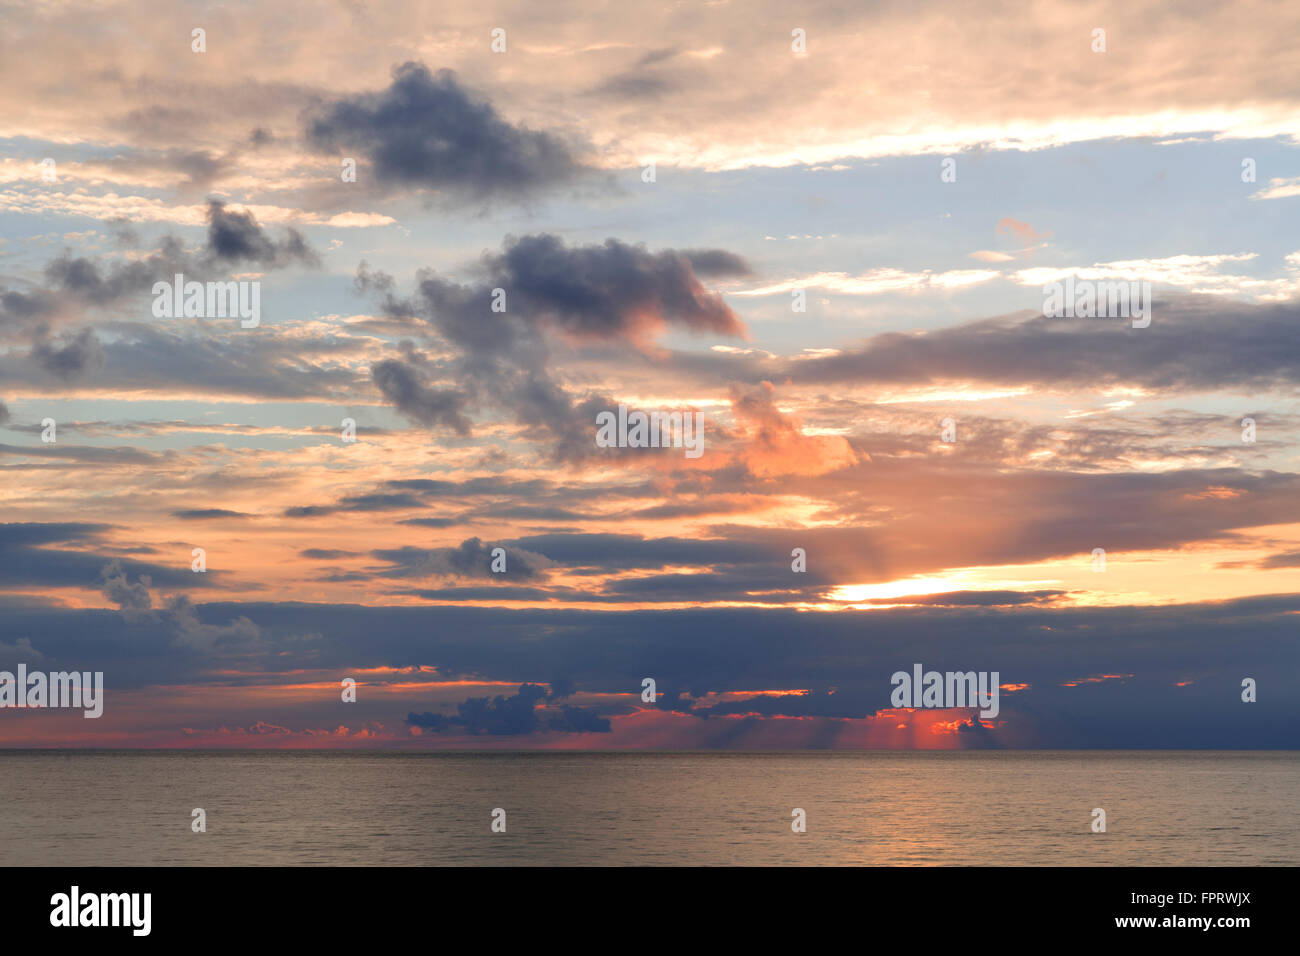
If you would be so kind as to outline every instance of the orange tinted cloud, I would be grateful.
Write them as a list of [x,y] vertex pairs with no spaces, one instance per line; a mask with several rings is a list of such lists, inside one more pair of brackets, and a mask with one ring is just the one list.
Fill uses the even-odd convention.
[[773,384],[766,381],[747,391],[733,386],[731,393],[733,411],[742,426],[744,444],[738,455],[754,474],[761,476],[788,475],[818,475],[857,464],[860,458],[845,438],[840,436],[806,435],[800,422],[795,416],[783,414],[775,405]]

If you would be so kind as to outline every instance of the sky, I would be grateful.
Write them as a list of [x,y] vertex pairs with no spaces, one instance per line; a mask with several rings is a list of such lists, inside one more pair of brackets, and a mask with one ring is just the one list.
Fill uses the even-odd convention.
[[[357,3],[0,2],[0,670],[103,672],[104,712],[0,707],[0,747],[760,749],[1293,748],[1300,746],[1300,392],[1300,59],[1300,6],[1286,2],[902,3]],[[891,675],[914,668],[998,674],[1000,710],[893,706]],[[623,407],[702,421],[704,450],[601,445],[597,416]],[[1149,283],[1149,319],[1044,315],[1050,283]],[[256,287],[260,318],[160,308],[157,282]]]

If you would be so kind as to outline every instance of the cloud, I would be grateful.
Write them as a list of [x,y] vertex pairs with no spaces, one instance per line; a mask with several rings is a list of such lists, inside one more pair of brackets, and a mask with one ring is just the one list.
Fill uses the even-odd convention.
[[1300,551],[1274,553],[1255,561],[1233,561],[1219,563],[1216,567],[1227,569],[1248,568],[1254,568],[1262,570],[1269,570],[1285,568],[1300,568]]
[[394,566],[383,574],[390,577],[423,577],[431,575],[499,581],[506,580],[530,580],[539,578],[544,569],[551,566],[552,562],[542,555],[513,544],[505,549],[505,571],[492,571],[494,557],[492,553],[498,545],[484,544],[477,536],[463,541],[457,546],[427,550],[409,547],[397,549],[381,549],[373,552],[374,556]]
[[470,698],[457,705],[457,715],[451,716],[431,712],[407,714],[406,724],[434,733],[448,732],[497,735],[522,735],[548,731],[565,733],[610,732],[610,721],[589,708],[566,706],[550,712],[537,706],[549,697],[545,688],[536,684],[523,684],[513,696]]
[[634,101],[657,98],[680,85],[679,76],[673,72],[654,68],[677,57],[680,51],[671,47],[648,51],[639,58],[631,69],[616,74],[602,81],[588,92],[589,96]]
[[759,476],[782,474],[816,475],[857,464],[860,456],[842,436],[811,436],[805,434],[798,419],[782,413],[775,405],[775,390],[771,383],[763,382],[753,388],[731,387],[731,401],[734,414],[746,429],[738,455],[752,472]]
[[[363,367],[354,368],[351,361],[366,351],[366,341],[334,333],[315,338],[265,325],[253,336],[188,328],[170,329],[143,322],[115,322],[98,346],[103,361],[95,364],[93,384],[99,389],[159,393],[301,399],[306,398],[329,399],[366,394],[368,382]],[[42,388],[50,386],[48,373],[32,364],[31,356],[13,351],[0,356],[0,379]]]
[[[298,231],[287,228],[284,240],[274,241],[256,221],[251,212],[228,210],[223,202],[211,200],[207,208],[208,230],[206,243],[195,256],[186,252],[180,238],[164,236],[157,251],[144,257],[102,265],[87,257],[75,257],[67,252],[48,263],[44,270],[45,285],[28,292],[0,289],[0,342],[30,340],[32,348],[24,360],[10,352],[0,357],[0,362],[16,364],[21,372],[31,365],[64,383],[96,377],[109,363],[109,353],[94,330],[88,328],[54,337],[53,325],[80,322],[88,310],[110,310],[128,300],[149,294],[155,281],[170,281],[177,272],[194,278],[242,264],[268,270],[296,264],[319,266],[319,257]],[[166,365],[154,365],[154,374],[165,374]]]
[[277,241],[259,224],[251,209],[230,209],[225,202],[213,199],[208,202],[205,212],[207,231],[204,244],[193,257],[186,253],[183,242],[175,236],[164,236],[159,243],[159,250],[147,256],[103,269],[93,260],[66,254],[47,265],[46,276],[58,290],[74,295],[83,302],[106,306],[127,295],[148,293],[153,280],[170,280],[173,272],[205,274],[233,265],[251,265],[261,269],[277,269],[295,265],[319,266],[319,256],[296,229],[286,228],[284,239]]
[[1290,178],[1275,178],[1270,180],[1268,188],[1253,194],[1250,198],[1264,200],[1271,199],[1288,198],[1300,196],[1300,177]]
[[304,549],[299,552],[301,556],[313,560],[336,560],[342,558],[357,556],[357,552],[335,549],[325,549],[311,548],[309,549]]
[[1045,235],[1038,232],[1034,227],[1027,223],[1010,217],[1005,217],[997,223],[996,233],[1011,235],[1026,245],[1030,245],[1046,238],[1050,238],[1050,233]]
[[202,622],[197,609],[186,595],[168,595],[157,606],[150,592],[153,582],[151,575],[140,575],[136,583],[131,583],[121,561],[115,560],[100,570],[101,590],[106,599],[118,607],[124,621],[132,627],[151,625],[159,626],[169,634],[175,646],[212,653],[244,655],[261,647],[261,629],[245,616],[239,615],[225,625],[213,625]]
[[[378,486],[376,491],[343,497],[333,505],[298,506],[286,514],[291,517],[309,517],[339,512],[385,510],[427,507],[432,504],[463,500],[466,504],[485,498],[509,500],[521,496],[530,500],[563,498],[577,489],[557,485],[545,479],[516,479],[482,476],[459,481],[422,478],[389,480]],[[418,518],[402,522],[425,527],[445,527],[457,523],[455,519]],[[619,494],[620,488],[606,488],[605,494]]]
[[104,363],[104,352],[99,339],[92,329],[83,329],[74,335],[65,337],[61,346],[56,346],[47,341],[39,341],[33,346],[32,357],[47,371],[65,381],[77,378],[102,367]]
[[1222,266],[1249,262],[1258,258],[1256,252],[1206,255],[1183,255],[1103,262],[1080,266],[1045,266],[1018,270],[1010,276],[1016,282],[1033,287],[1041,287],[1047,283],[1064,281],[1068,276],[1095,281],[1144,281],[1178,287],[1180,292],[1221,295],[1265,301],[1280,301],[1300,295],[1300,253],[1283,257],[1283,274],[1273,278],[1260,278],[1221,272]]
[[[591,431],[596,412],[611,407],[610,399],[591,390],[572,396],[549,370],[552,349],[627,346],[648,351],[657,337],[670,329],[734,337],[747,335],[745,326],[718,294],[707,291],[693,272],[695,260],[717,275],[747,268],[741,258],[721,250],[652,251],[611,238],[598,245],[569,246],[552,234],[507,237],[500,252],[484,253],[478,265],[483,277],[474,284],[454,283],[427,272],[420,275],[412,298],[399,298],[393,277],[360,264],[355,283],[359,292],[376,296],[385,315],[402,322],[404,331],[418,333],[448,357],[434,361],[407,342],[401,346],[402,359],[385,359],[372,367],[372,375],[385,398],[410,418],[426,426],[441,425],[466,435],[470,429],[463,410],[474,404],[505,409],[517,422],[550,441],[557,460],[576,461],[596,454]],[[454,384],[448,388],[433,388],[426,380],[433,374]]]
[[766,284],[751,289],[735,290],[732,294],[739,297],[760,297],[789,292],[799,289],[820,289],[844,295],[878,295],[918,292],[929,289],[947,290],[983,283],[997,278],[1002,274],[993,270],[952,270],[935,273],[928,270],[911,272],[889,267],[881,267],[856,276],[841,272],[821,272]]
[[237,616],[224,625],[207,624],[201,621],[197,609],[186,595],[172,595],[165,599],[161,616],[174,633],[174,643],[179,646],[220,655],[243,656],[254,650],[260,649],[262,645],[262,630],[246,616]]
[[[735,272],[744,261],[721,250],[695,250],[685,254],[668,249],[657,253],[610,238],[600,245],[567,247],[557,235],[541,234],[506,239],[501,253],[485,255],[483,262],[489,276],[483,288],[504,287],[510,311],[568,334],[586,338],[645,339],[673,325],[692,332],[736,337],[745,335],[744,324],[716,293],[707,292],[694,276],[693,261],[701,261],[715,272]],[[423,292],[436,300],[440,290],[435,286]]]
[[549,714],[545,726],[547,730],[568,733],[610,733],[612,724],[609,719],[599,715],[595,709],[573,706],[563,706],[558,713]]
[[118,607],[128,618],[153,609],[153,600],[149,590],[153,584],[150,575],[141,575],[135,584],[131,584],[127,575],[119,561],[114,561],[101,570],[102,586],[101,590],[105,598]]
[[510,124],[502,119],[490,103],[472,98],[449,69],[433,74],[422,63],[408,62],[394,68],[392,82],[386,90],[338,99],[311,111],[304,124],[308,143],[319,152],[352,151],[368,158],[376,181],[382,189],[411,188],[427,189],[461,201],[480,201],[496,198],[521,199],[573,182],[586,171],[558,136]]
[[957,591],[926,595],[922,594],[868,599],[865,604],[924,605],[959,607],[978,607],[982,606],[1001,607],[1017,605],[1048,604],[1057,598],[1065,596],[1067,592],[1060,590],[1046,590],[1024,591],[997,590],[993,591]]
[[221,155],[205,149],[182,149],[173,147],[165,149],[138,149],[119,157],[113,157],[103,161],[105,175],[114,181],[120,173],[156,181],[159,173],[177,173],[185,178],[184,187],[194,189],[205,189],[235,169],[238,158],[237,150]]
[[[1095,13],[1113,40],[1105,65],[1113,83],[1098,89],[1087,30],[1068,6],[1036,6],[1030,16],[1009,6],[962,9],[933,2],[882,7],[824,8],[809,30],[809,57],[790,55],[788,29],[779,44],[770,25],[785,7],[763,0],[743,10],[721,2],[641,20],[611,6],[587,6],[574,15],[543,17],[513,4],[486,7],[478,0],[454,0],[443,8],[447,23],[472,23],[498,9],[504,22],[519,24],[506,56],[486,55],[486,34],[472,42],[443,33],[418,45],[411,28],[420,18],[419,5],[396,4],[363,22],[327,0],[304,0],[292,22],[269,38],[265,21],[225,24],[226,49],[255,50],[233,69],[199,74],[185,60],[153,63],[146,81],[135,68],[166,44],[167,4],[146,0],[132,9],[131,30],[108,49],[92,39],[112,22],[110,11],[81,5],[10,12],[26,56],[0,62],[0,89],[9,90],[11,115],[33,89],[42,93],[42,112],[12,121],[9,135],[67,143],[152,142],[221,155],[258,126],[286,139],[297,112],[314,97],[333,132],[343,123],[330,106],[353,103],[367,119],[396,97],[397,82],[378,93],[342,98],[324,85],[349,76],[373,89],[387,81],[383,67],[416,46],[486,86],[517,115],[579,123],[609,164],[648,159],[716,169],[835,162],[852,156],[951,155],[966,149],[1026,150],[1093,139],[1219,134],[1216,138],[1292,136],[1297,92],[1275,65],[1286,63],[1298,16],[1291,8],[1250,0],[1226,8],[1204,7],[1194,22],[1158,5],[1103,1]],[[1156,62],[1123,54],[1115,37],[1175,37]],[[883,51],[908,50],[908,67],[862,81],[862,69]],[[629,71],[621,92],[658,95],[583,97],[580,118],[565,110],[575,97]],[[400,138],[400,104],[390,122],[373,121],[389,138]],[[418,139],[440,126],[414,112]],[[979,34],[983,42],[961,46],[952,38]],[[933,93],[918,118],[917,91]],[[1205,64],[1216,63],[1216,82],[1207,84]],[[1020,53],[1041,50],[1041,59],[1026,63]],[[681,53],[655,62],[665,49]]]
[[[484,699],[451,716],[417,712],[410,723],[441,733],[541,733],[556,708],[538,683],[562,672],[585,693],[639,698],[641,676],[651,676],[681,712],[762,696],[754,691],[787,689],[769,709],[783,716],[868,713],[890,706],[890,674],[919,661],[932,670],[997,670],[1002,683],[1031,685],[1031,689],[1003,697],[1001,717],[1017,735],[1015,746],[1295,748],[1300,724],[1294,694],[1261,695],[1257,705],[1240,703],[1241,678],[1264,675],[1276,686],[1288,686],[1300,676],[1287,629],[1300,607],[1296,594],[1256,598],[1141,607],[1014,608],[938,607],[827,612],[742,608],[599,612],[559,608],[513,610],[467,606],[395,607],[291,603],[215,604],[194,609],[205,622],[241,618],[257,622],[265,640],[243,648],[264,676],[227,675],[223,681],[264,684],[270,674],[297,684],[301,668],[433,667],[443,680],[516,681],[525,674],[536,689]],[[209,657],[176,655],[173,631],[161,621],[129,627],[118,615],[90,608],[6,608],[7,633],[33,636],[48,659],[75,659],[80,669],[113,669],[125,686],[199,678],[212,668]],[[1134,674],[1131,680],[1059,685],[1097,674]],[[1192,688],[1172,686],[1195,677]]]
[[[28,522],[0,524],[0,588],[47,587],[100,588],[106,558],[102,538],[111,529],[107,524],[62,522],[51,523]],[[187,570],[184,575],[176,568],[123,559],[113,564],[119,572],[127,570],[139,576],[143,575],[173,587],[195,587],[194,575]],[[61,549],[50,545],[66,545]]]
[[270,238],[256,221],[251,212],[227,210],[224,202],[213,200],[209,203],[209,221],[206,255],[215,264],[251,264],[264,269],[280,268],[296,263],[311,266],[320,266],[319,256],[296,229],[286,228],[286,238],[277,243]]
[[0,339],[13,337],[20,333],[27,334],[37,333],[43,330],[51,316],[58,310],[59,302],[47,289],[37,289],[30,292],[24,292],[0,287]]
[[213,508],[207,509],[187,509],[172,512],[172,517],[182,520],[207,520],[229,518],[247,518],[252,516],[248,514],[227,509]]
[[421,383],[419,371],[401,361],[389,359],[374,364],[371,368],[372,379],[386,400],[410,419],[427,427],[438,425],[446,427],[460,435],[469,435],[471,428],[470,421],[461,413],[467,402],[466,395],[454,389],[433,389]]
[[0,665],[8,669],[19,663],[29,663],[44,659],[45,655],[35,648],[29,637],[21,637],[11,644],[0,641]]
[[701,276],[716,276],[723,277],[752,275],[751,267],[743,257],[722,249],[687,249],[680,252],[690,263],[695,274]]
[[860,347],[789,363],[789,375],[799,384],[855,381],[865,383],[922,385],[949,382],[970,382],[1097,390],[1116,385],[1166,391],[1237,387],[1290,388],[1300,376],[1300,338],[1291,333],[1300,321],[1300,301],[1271,304],[1228,303],[1207,297],[1172,296],[1153,302],[1151,326],[1133,330],[1127,320],[1045,318],[1041,315],[983,320],[921,334],[886,333],[872,338]]

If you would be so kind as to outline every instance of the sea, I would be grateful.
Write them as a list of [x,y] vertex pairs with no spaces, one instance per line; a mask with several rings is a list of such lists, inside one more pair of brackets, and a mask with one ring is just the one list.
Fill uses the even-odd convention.
[[13,866],[320,866],[775,866],[876,865],[909,866],[1294,866],[1300,863],[1300,752],[1231,751],[698,752],[16,751],[0,751],[0,865]]

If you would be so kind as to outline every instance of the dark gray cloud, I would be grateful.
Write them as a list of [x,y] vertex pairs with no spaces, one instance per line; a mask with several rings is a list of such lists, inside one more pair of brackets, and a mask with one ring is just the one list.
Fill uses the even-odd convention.
[[707,276],[743,276],[752,274],[752,270],[744,258],[725,250],[717,249],[684,249],[681,254],[688,259],[696,275]]
[[556,713],[552,713],[547,716],[545,725],[548,730],[569,733],[607,733],[612,731],[610,719],[601,716],[596,709],[569,705],[560,707]]
[[[114,384],[99,377],[112,363],[109,348],[90,327],[56,336],[55,325],[81,322],[89,310],[111,310],[133,299],[144,300],[157,280],[170,282],[178,272],[192,279],[227,273],[231,267],[250,266],[267,271],[295,264],[319,266],[319,257],[300,233],[290,227],[279,241],[268,235],[249,212],[230,211],[222,201],[209,201],[207,242],[196,255],[187,253],[178,237],[164,236],[158,250],[145,257],[106,264],[66,252],[44,268],[44,285],[25,292],[0,288],[0,343],[30,341],[31,351],[25,356],[10,350],[0,357],[0,365],[13,367],[16,379],[40,383],[49,376],[63,383],[92,378],[105,387]],[[154,363],[153,375],[167,376],[173,367],[165,363]],[[186,381],[181,377],[174,377],[174,384]]]
[[[82,467],[91,466],[138,464],[149,465],[160,465],[166,462],[170,453],[158,453],[127,446],[71,446],[63,444],[41,444],[26,446],[0,444],[0,455],[56,461]],[[42,427],[38,424],[28,426],[19,426],[14,430],[39,432]]]
[[[706,291],[697,280],[692,263],[699,261],[715,274],[743,268],[743,259],[722,250],[652,251],[611,238],[602,244],[568,247],[557,235],[539,234],[507,239],[501,253],[485,255],[483,263],[488,272],[487,288],[505,288],[511,311],[532,320],[542,320],[564,332],[586,338],[625,339],[656,332],[669,325],[695,332],[735,337],[745,335],[744,324],[717,294]],[[427,299],[438,301],[437,286],[423,291]]]
[[333,513],[338,509],[328,506],[297,506],[285,510],[285,517],[300,518],[305,518],[325,516]]
[[642,101],[658,99],[665,93],[678,89],[681,83],[678,71],[655,68],[677,57],[679,52],[676,48],[662,48],[649,51],[639,57],[631,68],[610,77],[588,91],[587,95],[618,100]]
[[314,267],[320,265],[319,256],[298,231],[292,228],[286,228],[286,237],[278,242],[272,239],[255,220],[252,213],[226,210],[224,202],[210,200],[208,214],[209,222],[206,251],[206,256],[211,262],[219,264],[251,264],[265,269],[282,268],[295,263]]
[[717,563],[765,563],[781,562],[782,556],[779,544],[770,544],[756,551],[754,540],[733,540],[677,537],[647,538],[639,535],[599,533],[591,534],[550,533],[524,537],[517,540],[518,546],[543,554],[553,560],[570,567],[598,567],[608,569],[650,569],[676,565],[711,565]]
[[120,609],[124,614],[129,615],[150,611],[154,605],[149,589],[152,585],[151,575],[142,575],[132,584],[120,561],[114,561],[101,569],[101,591],[105,598]]
[[[442,679],[542,681],[559,672],[585,693],[640,694],[642,677],[651,676],[674,709],[697,716],[745,713],[855,715],[889,707],[890,674],[920,661],[928,670],[998,670],[1002,683],[1031,685],[1027,690],[1003,695],[1001,720],[1029,732],[1025,746],[1124,748],[1296,748],[1300,723],[1300,652],[1291,636],[1300,596],[1281,595],[1216,602],[1142,607],[933,607],[832,613],[750,608],[601,612],[567,609],[510,610],[449,604],[432,607],[369,607],[338,605],[229,603],[192,606],[192,627],[222,629],[243,618],[258,630],[263,643],[241,645],[262,670],[290,675],[297,669],[434,666]],[[128,624],[117,611],[16,606],[5,609],[7,633],[28,636],[51,661],[76,660],[79,667],[111,670],[121,687],[151,681],[211,680],[208,661],[174,654],[175,628],[159,618]],[[526,711],[544,702],[538,690],[528,708],[482,698],[460,725],[416,715],[446,732],[510,727],[533,733],[551,706],[530,717]],[[1242,704],[1240,683],[1245,676],[1259,681],[1259,703]],[[753,690],[809,690],[809,694],[754,701]],[[745,705],[701,698],[722,692],[740,694]],[[1134,675],[1120,680],[1079,681],[1108,674]]]
[[441,70],[434,75],[422,63],[408,62],[394,68],[392,84],[383,91],[342,98],[310,110],[304,122],[307,141],[315,150],[365,156],[380,189],[413,188],[437,191],[443,198],[477,202],[497,198],[520,199],[573,183],[588,170],[574,157],[565,141],[551,133],[532,130],[506,122],[489,102],[472,97],[459,83],[453,70]]
[[[485,476],[456,481],[433,479],[396,479],[383,482],[372,492],[342,497],[333,505],[300,506],[285,513],[291,517],[306,517],[352,511],[396,510],[431,507],[445,508],[452,504],[472,510],[473,515],[497,515],[497,509],[518,498],[526,498],[533,501],[562,502],[577,494],[592,494],[596,492],[591,485],[568,485],[543,479],[513,479]],[[635,497],[654,491],[651,485],[599,485],[599,493],[605,496]],[[440,528],[464,522],[471,514],[436,518],[423,517],[404,520],[403,524]],[[492,499],[485,505],[482,499]]]
[[59,299],[47,289],[35,289],[25,292],[0,286],[0,341],[42,332],[46,329],[51,318],[59,310]]
[[788,363],[783,368],[796,383],[851,382],[918,385],[953,381],[1098,389],[1118,384],[1139,385],[1165,392],[1240,387],[1293,389],[1300,378],[1300,337],[1293,333],[1300,321],[1300,301],[1261,305],[1229,301],[1217,296],[1173,296],[1154,301],[1151,326],[1134,330],[1126,320],[1005,317],[980,321],[918,335],[891,333],[875,336],[859,348],[843,350],[840,354]]
[[383,487],[414,493],[431,498],[452,498],[494,496],[525,496],[532,497],[554,491],[558,486],[549,480],[541,478],[521,479],[481,476],[458,481],[422,478],[410,479],[396,479],[385,482]]
[[469,398],[457,389],[430,388],[420,380],[421,374],[419,370],[399,360],[390,359],[375,363],[371,368],[372,379],[386,400],[410,419],[426,427],[441,426],[448,428],[460,435],[469,435],[471,428],[470,420],[462,413]]
[[[216,395],[235,394],[274,399],[320,398],[334,400],[366,393],[367,378],[349,369],[343,360],[364,350],[364,341],[336,336],[312,339],[283,335],[265,324],[256,336],[204,334],[201,330],[163,328],[143,322],[115,322],[100,329],[112,334],[100,342],[98,352],[103,357],[93,375],[98,388]],[[31,356],[13,351],[0,355],[0,380],[49,387],[49,374],[31,361]]]
[[463,520],[458,518],[414,518],[401,520],[399,524],[421,527],[434,528],[438,529],[450,527],[463,523]]
[[[451,426],[464,435],[469,428],[462,409],[485,406],[500,409],[550,443],[556,460],[575,461],[598,454],[591,436],[595,414],[618,403],[591,390],[573,393],[552,373],[552,349],[592,346],[638,352],[669,328],[732,337],[746,335],[744,324],[719,296],[706,290],[694,273],[695,260],[717,275],[745,268],[743,260],[723,250],[651,251],[610,238],[600,245],[567,246],[557,236],[543,234],[507,238],[500,252],[486,253],[478,263],[483,279],[468,286],[422,272],[412,298],[399,298],[392,277],[361,264],[356,277],[357,290],[378,297],[382,312],[452,357],[433,362],[408,341],[400,347],[402,359],[387,359],[375,366],[375,379],[387,400],[420,424]],[[454,382],[454,388],[433,388],[426,383],[431,376]]]
[[[483,279],[472,286],[455,283],[428,272],[421,273],[413,299],[397,299],[392,277],[361,264],[355,281],[359,291],[379,295],[381,308],[393,318],[422,318],[424,334],[461,350],[463,372],[486,374],[507,363],[541,381],[548,352],[543,333],[554,332],[585,342],[639,344],[670,328],[731,337],[744,336],[746,327],[720,296],[703,288],[692,269],[693,256],[715,270],[739,268],[738,258],[722,250],[652,251],[611,238],[599,245],[567,246],[555,235],[541,234],[507,238],[500,252],[485,253],[480,262]],[[421,362],[421,357],[408,344],[404,353],[409,362]]]
[[643,100],[656,99],[676,88],[677,83],[672,76],[643,70],[633,70],[614,76],[592,88],[589,95],[624,100]]
[[536,684],[522,684],[515,695],[471,698],[457,705],[457,715],[449,716],[434,712],[407,714],[406,723],[427,731],[498,735],[523,735],[546,731],[571,733],[594,732],[610,732],[610,720],[599,716],[594,709],[570,706],[551,709],[539,706],[550,697],[546,689]]
[[180,239],[170,235],[162,237],[157,251],[144,258],[103,267],[94,260],[66,253],[46,266],[45,274],[52,290],[69,294],[86,304],[105,307],[128,295],[148,295],[154,281],[171,279],[174,273],[181,272],[196,278],[236,265],[250,265],[269,270],[296,265],[319,266],[319,256],[296,229],[286,228],[282,239],[276,240],[258,223],[251,212],[228,209],[223,201],[213,199],[208,202],[206,244],[194,255],[187,254]]
[[[495,544],[486,544],[476,537],[472,537],[455,546],[428,550],[411,547],[392,549],[380,549],[372,552],[373,556],[389,563],[393,567],[379,573],[385,577],[423,577],[431,575],[501,581],[531,580],[540,577],[542,570],[551,564],[547,559],[535,553],[519,547],[505,547]],[[505,571],[492,571],[493,551],[498,547],[503,547]]]
[[308,518],[324,516],[342,512],[368,513],[394,511],[402,511],[424,507],[423,501],[415,496],[404,494],[365,494],[344,497],[334,506],[296,506],[284,510],[284,516],[292,518]]
[[1225,569],[1254,568],[1265,570],[1300,567],[1300,551],[1274,553],[1256,561],[1235,561],[1218,563],[1216,567]]
[[33,347],[32,357],[47,371],[61,379],[68,381],[101,368],[104,363],[104,354],[101,342],[93,330],[84,329],[61,340],[62,344],[56,345],[48,341],[37,341]]
[[225,509],[210,508],[208,509],[191,509],[172,511],[172,517],[182,520],[208,520],[230,518],[247,518],[252,516],[248,514]]
[[110,549],[101,546],[101,537],[111,529],[107,525],[84,523],[11,523],[0,525],[0,587],[9,588],[31,587],[67,587],[100,588],[106,563],[111,563],[118,574],[132,573],[171,587],[194,587],[198,583],[189,568],[187,553],[172,566],[145,563],[123,558],[110,558]]
[[57,523],[10,523],[0,524],[0,547],[35,546],[53,543],[88,542],[111,529],[110,525],[99,523],[71,522]]
[[101,569],[101,593],[117,607],[123,620],[133,627],[160,624],[171,636],[173,645],[210,653],[239,656],[257,648],[261,642],[261,630],[245,616],[239,615],[224,625],[205,624],[200,620],[196,607],[187,596],[178,594],[166,595],[157,606],[149,589],[155,585],[151,575],[140,575],[135,583],[131,583],[129,571],[121,560],[115,560]]
[[[389,597],[413,597],[430,602],[473,601],[500,602],[505,601],[545,601],[554,600],[558,597],[581,597],[578,593],[562,589],[535,587],[521,587],[500,584],[493,586],[448,587],[415,589],[394,589],[383,592]],[[371,580],[372,576],[364,575],[359,580]]]

